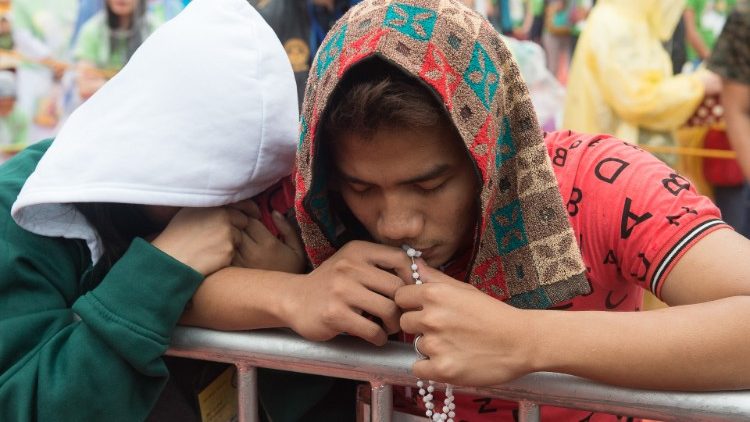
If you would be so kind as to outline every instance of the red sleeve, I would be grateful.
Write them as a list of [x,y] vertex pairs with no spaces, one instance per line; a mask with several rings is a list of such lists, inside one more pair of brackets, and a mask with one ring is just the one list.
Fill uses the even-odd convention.
[[274,223],[271,216],[272,211],[277,211],[284,215],[288,213],[293,206],[294,196],[294,187],[290,177],[286,177],[281,180],[255,197],[253,199],[259,207],[261,212],[261,221],[274,236],[278,236],[279,232]]
[[659,296],[665,279],[678,260],[700,239],[715,230],[730,227],[721,220],[719,209],[708,198],[697,193],[692,183],[658,159],[634,145],[606,135],[592,136],[567,131],[547,134],[545,139],[571,223],[579,239],[584,260],[592,275],[604,278],[616,273],[618,278],[635,283]]

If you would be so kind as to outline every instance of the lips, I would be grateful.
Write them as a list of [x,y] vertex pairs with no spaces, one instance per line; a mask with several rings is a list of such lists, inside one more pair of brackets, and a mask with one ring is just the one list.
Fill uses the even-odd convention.
[[426,260],[430,258],[434,253],[435,248],[433,245],[432,247],[424,248],[414,248],[422,252],[422,258]]

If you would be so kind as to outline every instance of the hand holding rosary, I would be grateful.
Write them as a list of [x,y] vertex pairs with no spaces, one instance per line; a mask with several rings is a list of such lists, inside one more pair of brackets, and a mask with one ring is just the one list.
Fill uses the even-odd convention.
[[[417,385],[418,389],[427,410],[424,415],[436,422],[443,421],[448,422],[452,422],[455,417],[455,405],[452,385],[447,384],[445,397],[442,409],[438,410],[433,402],[434,381],[429,380],[426,388],[423,380],[418,380]],[[424,283],[420,278],[416,261],[423,253],[407,245],[401,246],[411,260],[412,277],[416,285],[420,285]],[[414,337],[414,348],[419,359],[429,359],[429,357],[421,352],[418,346],[419,341],[422,337],[422,333]]]

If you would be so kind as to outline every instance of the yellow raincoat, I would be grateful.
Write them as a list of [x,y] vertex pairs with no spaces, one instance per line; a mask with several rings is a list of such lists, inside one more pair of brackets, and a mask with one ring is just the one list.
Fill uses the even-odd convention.
[[565,128],[588,133],[608,133],[632,142],[647,145],[672,145],[672,132],[687,121],[704,98],[704,87],[697,74],[673,76],[671,58],[662,46],[662,42],[670,38],[684,9],[685,0],[599,0],[589,16],[586,26],[580,37],[570,70],[563,122]]

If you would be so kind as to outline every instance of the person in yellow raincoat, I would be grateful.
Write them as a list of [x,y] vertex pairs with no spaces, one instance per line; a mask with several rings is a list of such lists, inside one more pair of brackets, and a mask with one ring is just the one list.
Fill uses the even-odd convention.
[[578,42],[570,70],[563,122],[565,128],[588,133],[608,133],[637,144],[652,145],[672,145],[672,132],[688,120],[706,95],[718,94],[721,88],[719,77],[705,69],[692,74],[673,75],[670,57],[661,43],[670,38],[684,9],[685,0],[600,0],[593,9]]

